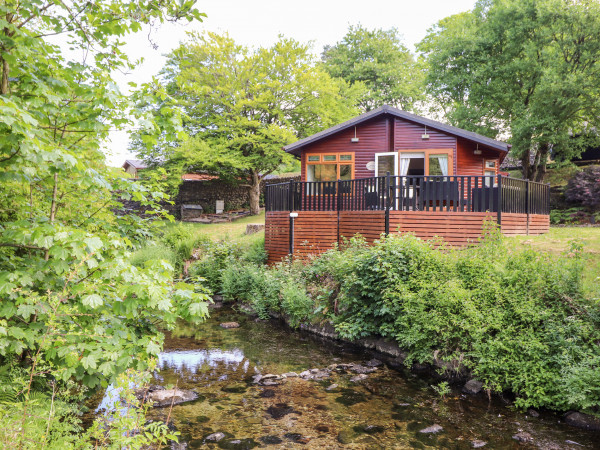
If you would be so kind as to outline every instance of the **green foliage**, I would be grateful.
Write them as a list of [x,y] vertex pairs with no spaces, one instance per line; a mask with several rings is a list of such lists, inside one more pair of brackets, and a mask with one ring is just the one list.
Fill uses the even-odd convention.
[[415,103],[423,99],[423,72],[414,57],[402,41],[397,29],[382,30],[382,29],[369,30],[360,25],[351,26],[342,40],[333,46],[325,46],[322,56],[323,67],[332,77],[342,79],[360,92],[357,104],[362,111],[368,111],[386,104],[406,110],[415,110]]
[[290,163],[292,158],[282,150],[282,146],[346,119],[355,114],[351,92],[341,80],[334,80],[321,69],[317,68],[308,46],[282,37],[272,47],[253,50],[237,44],[227,35],[192,33],[189,40],[171,53],[160,80],[156,80],[139,92],[140,113],[145,112],[144,120],[149,126],[139,133],[132,146],[147,160],[165,165],[177,186],[182,172],[193,170],[206,170],[232,182],[250,183],[250,208],[253,214],[258,214],[259,208],[260,181],[265,176]]
[[150,405],[142,402],[136,397],[134,389],[138,386],[146,386],[150,380],[150,372],[138,372],[129,370],[119,377],[109,393],[111,402],[102,416],[98,418],[82,437],[79,444],[86,447],[88,442],[93,442],[96,448],[108,448],[119,449],[128,448],[139,449],[162,444],[163,446],[172,441],[177,442],[179,432],[172,432],[164,422],[146,420],[146,415]]
[[226,299],[231,300],[242,297],[227,295],[222,278],[224,269],[230,266],[234,267],[241,266],[248,263],[260,266],[266,262],[266,253],[264,249],[264,238],[242,243],[234,241],[213,241],[208,238],[202,238],[196,241],[197,254],[198,260],[189,266],[189,275],[193,277],[199,277],[205,280],[208,287],[215,293],[223,293]]
[[[206,316],[206,296],[197,287],[175,282],[171,265],[154,261],[138,268],[129,262],[129,252],[153,234],[147,221],[131,216],[114,215],[122,206],[118,199],[139,201],[152,214],[161,216],[159,205],[166,195],[149,185],[135,183],[106,168],[99,144],[106,139],[110,130],[128,124],[129,100],[118,92],[110,74],[134,67],[122,50],[127,34],[139,31],[143,25],[155,25],[167,21],[201,18],[192,1],[165,1],[158,4],[138,2],[26,1],[1,4],[0,51],[0,336],[0,366],[9,367],[20,396],[8,398],[13,387],[2,392],[7,403],[2,410],[23,411],[21,423],[12,430],[24,438],[12,441],[14,446],[37,448],[42,444],[52,448],[68,445],[77,428],[71,418],[73,398],[54,398],[53,393],[68,390],[83,392],[108,385],[129,368],[144,370],[161,349],[162,335],[155,324],[170,328],[178,318],[198,320]],[[52,43],[58,34],[60,42],[68,42],[70,52]],[[0,419],[15,424],[13,415]],[[14,439],[9,433],[1,439]]]
[[223,270],[221,279],[224,295],[231,300],[235,299],[251,304],[262,317],[267,317],[269,311],[284,313],[295,327],[303,323],[330,321],[341,336],[350,339],[379,335],[394,340],[407,352],[406,364],[457,360],[495,392],[509,390],[517,394],[517,407],[546,407],[562,410],[600,407],[598,365],[600,358],[600,308],[583,297],[581,247],[574,244],[564,255],[555,256],[529,248],[513,248],[505,244],[498,230],[490,228],[481,244],[462,250],[436,248],[440,243],[423,242],[411,235],[391,235],[368,247],[362,239],[356,238],[306,264],[296,263],[267,268],[249,264],[231,263]]
[[597,112],[600,100],[600,83],[597,74],[600,57],[600,4],[595,0],[570,1],[562,0],[480,0],[472,11],[445,18],[432,28],[418,47],[428,63],[427,80],[428,92],[436,99],[452,124],[493,137],[510,131],[513,155],[523,161],[523,175],[528,179],[543,180],[550,151],[555,161],[568,161],[598,138],[593,129],[599,125]]
[[439,383],[439,384],[431,386],[434,391],[444,400],[446,396],[452,392],[448,382],[444,381],[443,381]]
[[584,208],[580,207],[574,207],[563,210],[555,209],[550,211],[550,220],[551,224],[570,224],[577,223],[585,221],[585,219],[589,219],[589,215],[585,213]]
[[156,243],[154,244],[148,245],[134,252],[129,260],[131,264],[139,268],[145,267],[151,261],[166,261],[173,268],[177,267],[178,260],[177,255],[172,248],[161,243]]

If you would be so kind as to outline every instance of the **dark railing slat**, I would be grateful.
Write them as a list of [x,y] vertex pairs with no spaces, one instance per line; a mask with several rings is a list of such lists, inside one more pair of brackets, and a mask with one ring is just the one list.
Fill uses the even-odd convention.
[[300,211],[333,211],[340,210],[353,211],[386,209],[404,211],[430,210],[437,211],[498,212],[500,217],[501,213],[536,214],[549,214],[549,185],[509,177],[471,176],[395,176],[333,181],[294,182],[272,184],[265,186],[265,208],[266,212],[295,210]]

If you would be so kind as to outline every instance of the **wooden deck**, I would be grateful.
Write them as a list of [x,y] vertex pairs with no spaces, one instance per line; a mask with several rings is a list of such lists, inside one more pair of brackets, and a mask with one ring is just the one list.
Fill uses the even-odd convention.
[[[372,186],[363,180],[352,180],[353,186],[333,185],[331,181],[321,186],[310,186],[310,182],[271,186],[267,190],[265,244],[269,263],[274,263],[292,254],[296,258],[304,259],[325,252],[344,239],[360,234],[370,243],[385,233],[399,233],[410,232],[423,239],[439,237],[452,246],[465,246],[477,241],[482,235],[485,221],[499,223],[503,234],[507,236],[543,234],[549,231],[548,196],[546,184],[533,187],[522,180],[511,181],[499,179],[496,186],[491,182],[488,189],[482,176],[472,180],[462,180],[450,195],[440,187],[429,193],[422,192],[425,184],[421,182],[421,195],[412,195],[407,199],[399,198],[406,186],[405,180],[374,180]],[[457,197],[457,187],[466,195]],[[373,192],[385,192],[373,198]],[[452,186],[446,177],[443,184]],[[358,190],[367,195],[355,195]],[[328,194],[316,196],[315,192]],[[413,194],[418,190],[410,189]]]

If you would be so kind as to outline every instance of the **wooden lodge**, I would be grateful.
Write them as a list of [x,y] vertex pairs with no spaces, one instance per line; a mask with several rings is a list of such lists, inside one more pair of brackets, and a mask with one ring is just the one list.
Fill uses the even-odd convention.
[[504,176],[497,170],[510,149],[509,144],[386,106],[377,109],[287,146],[285,150],[301,160],[301,181],[268,185],[265,192],[266,223],[265,246],[270,264],[291,254],[299,258],[325,251],[341,240],[361,233],[369,242],[379,238],[382,233],[411,232],[423,239],[441,237],[450,245],[462,246],[479,239],[486,220],[496,221],[504,235],[541,234],[549,230],[549,185]]

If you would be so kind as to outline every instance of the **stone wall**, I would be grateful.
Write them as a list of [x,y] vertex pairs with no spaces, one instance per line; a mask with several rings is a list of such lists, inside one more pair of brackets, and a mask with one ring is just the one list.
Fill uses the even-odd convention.
[[198,205],[202,206],[204,212],[215,213],[215,205],[217,200],[224,200],[225,204],[225,211],[244,209],[248,208],[249,197],[248,192],[249,186],[246,184],[231,184],[217,179],[215,180],[187,180],[182,182],[179,188],[179,193],[174,199],[176,208],[180,209],[181,205]]
[[[186,218],[196,217],[201,213],[215,213],[216,200],[224,200],[224,210],[228,211],[244,209],[249,209],[249,184],[232,184],[216,179],[212,180],[186,180],[182,181],[177,196],[173,198],[174,204],[163,204],[163,208],[167,210],[175,217],[180,220],[181,210],[181,205],[198,205],[202,206],[203,210],[193,210],[186,211]],[[144,208],[141,208],[137,201],[123,201],[124,207],[118,211],[119,214],[144,213]],[[263,202],[265,184],[270,184],[300,180],[300,176],[293,177],[271,178],[261,184],[261,207]]]

